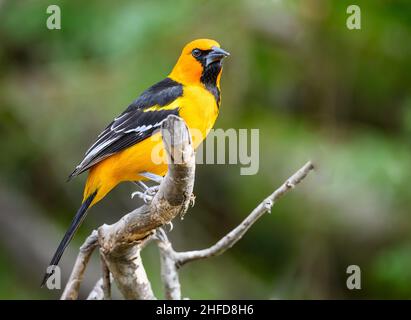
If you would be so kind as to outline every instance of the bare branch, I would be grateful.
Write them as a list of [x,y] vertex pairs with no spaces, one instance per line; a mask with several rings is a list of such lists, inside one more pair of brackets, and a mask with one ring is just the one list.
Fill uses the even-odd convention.
[[190,136],[187,126],[181,118],[174,116],[170,116],[163,122],[161,130],[163,141],[168,157],[168,173],[162,181],[156,194],[150,203],[141,207],[126,215],[116,223],[112,225],[103,225],[98,231],[100,249],[119,289],[126,299],[155,299],[140,257],[141,248],[144,243],[156,229],[168,223],[179,214],[184,214],[190,203],[194,182],[195,158]]
[[153,292],[140,256],[141,248],[139,244],[122,250],[122,254],[117,256],[110,255],[110,257],[106,259],[107,265],[110,271],[113,275],[114,281],[125,299],[130,300],[142,299],[143,300],[152,300],[156,299]]
[[[88,296],[87,295],[87,300],[104,300],[105,298],[105,294],[104,292],[106,284],[104,283],[103,278],[100,278],[95,284],[93,288],[90,292]],[[113,277],[110,272],[109,276],[110,286],[111,289],[111,284],[113,281]]]
[[63,293],[60,300],[74,300],[78,298],[78,294],[80,287],[81,282],[83,278],[85,270],[91,256],[91,255],[98,244],[98,235],[95,229],[90,236],[86,240],[80,248],[78,256],[67,284]]
[[87,300],[103,300],[104,298],[104,291],[103,286],[104,286],[102,277],[96,283],[95,285],[89,294],[87,298]]
[[109,270],[103,254],[100,251],[100,257],[102,269],[102,280],[103,287],[102,285],[103,292],[103,296],[104,300],[111,300],[111,285],[110,272]]
[[160,228],[158,231],[159,234],[158,239],[158,245],[160,253],[161,271],[161,278],[163,283],[165,296],[167,300],[181,300],[181,288],[177,268],[175,257],[175,253],[170,242],[167,237],[166,233]]
[[177,267],[192,261],[206,258],[222,254],[228,249],[232,247],[263,214],[270,211],[273,205],[278,199],[289,191],[302,181],[314,167],[311,162],[308,162],[286,181],[282,185],[263,201],[251,212],[247,218],[242,221],[240,225],[239,225],[214,245],[207,249],[183,252],[174,252],[174,257]]
[[153,292],[141,259],[141,251],[151,240],[156,239],[160,251],[161,267],[161,275],[166,299],[174,300],[181,299],[181,289],[178,273],[178,268],[186,263],[197,260],[219,255],[233,246],[264,213],[269,212],[276,201],[303,180],[314,167],[310,161],[306,164],[283,184],[263,201],[234,229],[214,245],[207,249],[183,252],[176,252],[161,227],[169,223],[179,214],[183,215],[191,203],[195,168],[195,158],[190,135],[187,127],[182,119],[175,116],[169,116],[162,124],[162,137],[168,159],[168,173],[162,181],[155,195],[151,195],[149,203],[127,214],[116,223],[112,225],[103,225],[89,237],[81,248],[69,282],[63,294],[62,299],[76,299],[86,265],[94,248],[99,244],[104,276],[97,283],[87,299],[110,299],[111,284],[112,278],[125,299],[156,299]]

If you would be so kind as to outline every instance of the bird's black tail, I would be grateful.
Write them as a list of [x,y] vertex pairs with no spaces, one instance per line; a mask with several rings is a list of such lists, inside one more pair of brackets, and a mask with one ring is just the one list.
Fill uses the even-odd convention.
[[[87,210],[98,192],[96,191],[84,200],[81,206],[78,210],[75,216],[72,221],[70,226],[60,243],[49,265],[50,266],[57,266],[66,248],[72,239],[76,231],[81,224],[84,219],[86,215]],[[48,279],[54,272],[46,273],[42,281],[41,286],[43,287]]]

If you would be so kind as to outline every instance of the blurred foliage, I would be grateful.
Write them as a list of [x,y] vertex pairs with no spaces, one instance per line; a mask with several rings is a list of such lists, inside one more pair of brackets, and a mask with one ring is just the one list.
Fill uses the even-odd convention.
[[[317,172],[274,207],[272,214],[262,218],[235,247],[222,256],[186,266],[181,271],[183,295],[192,298],[411,298],[411,209],[411,147],[411,5],[408,0],[378,1],[357,1],[362,13],[362,29],[351,31],[346,28],[347,8],[353,1],[327,0],[155,1],[0,1],[0,183],[29,198],[43,213],[51,225],[58,225],[62,234],[80,202],[85,175],[66,185],[65,178],[101,129],[144,89],[167,75],[185,43],[197,37],[215,38],[232,54],[225,64],[222,86],[223,101],[216,128],[260,128],[260,170],[256,176],[241,176],[238,165],[198,165],[195,185],[196,205],[170,235],[177,250],[207,247],[235,226],[260,201],[309,158],[316,162]],[[42,298],[48,295],[37,287],[42,274],[22,275],[22,270],[10,256],[10,248],[0,246],[0,298]],[[133,186],[124,184],[93,209],[72,246],[78,246],[91,229],[103,223],[111,223],[137,204],[128,198]],[[152,246],[144,253],[145,263],[157,294],[161,290],[157,252]],[[363,283],[360,292],[346,289],[346,267],[352,264],[361,266]],[[62,12],[62,30],[47,30],[46,7],[58,3]],[[25,254],[25,245],[16,238],[17,247]],[[0,215],[9,214],[0,206]]]

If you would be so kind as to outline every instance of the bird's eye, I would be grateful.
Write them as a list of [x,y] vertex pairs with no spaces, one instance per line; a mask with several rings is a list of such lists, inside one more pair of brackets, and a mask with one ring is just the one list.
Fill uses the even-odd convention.
[[197,49],[194,49],[192,52],[193,57],[198,58],[201,54],[201,50]]

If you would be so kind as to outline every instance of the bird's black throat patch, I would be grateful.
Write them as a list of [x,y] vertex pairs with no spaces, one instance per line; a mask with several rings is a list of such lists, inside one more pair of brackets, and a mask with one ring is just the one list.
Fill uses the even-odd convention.
[[213,94],[216,101],[218,108],[220,103],[220,91],[217,85],[217,78],[222,69],[222,65],[221,61],[217,61],[207,65],[207,56],[212,50],[200,50],[201,54],[197,57],[194,58],[202,64],[203,70],[200,80],[205,86],[208,91]]
[[206,67],[204,63],[203,66],[203,72],[201,77],[200,80],[205,86],[207,90],[211,92],[216,100],[217,104],[218,107],[220,103],[220,91],[218,87],[217,86],[217,78],[219,74],[221,71],[222,66],[221,61],[217,61],[217,62],[212,63]]

